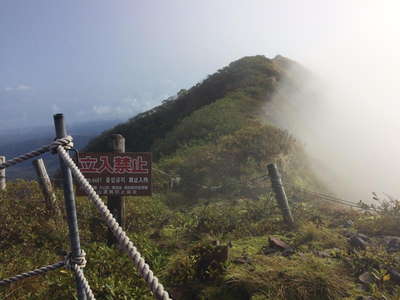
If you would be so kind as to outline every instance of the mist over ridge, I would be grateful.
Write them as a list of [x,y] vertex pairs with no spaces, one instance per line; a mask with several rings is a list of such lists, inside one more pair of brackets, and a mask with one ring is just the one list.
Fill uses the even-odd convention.
[[398,137],[400,132],[400,106],[399,102],[400,86],[396,80],[400,64],[400,58],[395,58],[388,61],[384,59],[385,54],[360,42],[342,48],[343,54],[335,53],[341,59],[333,60],[333,53],[325,52],[328,59],[324,61],[304,62],[308,71],[292,68],[290,80],[282,81],[277,90],[271,103],[266,103],[266,115],[283,128],[288,130],[304,143],[306,150],[313,159],[316,172],[334,192],[344,197],[354,200],[371,201],[371,192],[384,193],[397,197],[400,195],[400,187],[398,183],[400,176],[400,142]]

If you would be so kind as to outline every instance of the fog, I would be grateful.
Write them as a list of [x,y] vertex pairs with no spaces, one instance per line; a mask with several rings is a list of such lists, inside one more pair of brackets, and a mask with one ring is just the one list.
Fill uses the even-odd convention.
[[[358,10],[353,10],[353,15],[337,24],[337,28],[299,62],[311,72],[311,76],[300,75],[302,90],[290,90],[284,83],[274,97],[274,119],[281,120],[281,126],[285,127],[303,142],[307,151],[313,159],[316,170],[332,190],[339,195],[348,199],[370,201],[372,192],[386,193],[396,197],[400,197],[400,86],[399,81],[400,49],[399,34],[400,24],[395,15],[399,10],[399,6],[396,2],[383,1],[384,5],[374,2],[368,2]],[[278,101],[284,106],[276,110]],[[267,112],[271,114],[271,107],[267,107]]]

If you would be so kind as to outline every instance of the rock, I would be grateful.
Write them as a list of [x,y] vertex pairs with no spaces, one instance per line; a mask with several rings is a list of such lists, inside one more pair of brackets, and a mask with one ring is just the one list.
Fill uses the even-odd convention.
[[269,245],[267,246],[262,247],[262,253],[266,255],[273,254],[279,252],[284,256],[289,256],[295,253],[294,249],[293,249],[287,244],[283,241],[277,238],[273,237],[268,237]]
[[395,252],[400,251],[400,238],[398,237],[392,237],[392,239],[388,242],[387,247],[387,251],[390,252]]
[[388,245],[390,241],[394,239],[399,239],[400,241],[400,237],[396,236],[390,236],[386,235],[388,236],[382,236],[383,240],[387,246],[387,243]]
[[350,220],[346,220],[343,225],[343,227],[347,227],[345,228],[352,227],[354,224],[354,222]]
[[355,233],[350,231],[346,231],[348,230],[341,232],[341,234],[347,238],[350,238],[355,235]]
[[368,285],[359,283],[359,284],[356,285],[358,289],[364,291],[364,292],[368,292],[370,289]]
[[358,278],[361,283],[366,284],[371,284],[375,282],[375,279],[370,272],[365,272],[361,274]]
[[398,284],[400,284],[400,273],[397,271],[393,269],[388,269],[388,272],[390,276],[392,281]]
[[212,243],[211,244],[214,246],[220,246],[220,241],[218,240],[214,240],[210,242]]
[[350,245],[354,248],[361,249],[366,249],[368,242],[357,234],[358,235],[353,235],[349,240]]
[[290,248],[287,249],[286,249],[282,252],[282,256],[285,256],[286,257],[294,254],[295,253],[294,249]]
[[265,246],[261,248],[263,249],[261,250],[263,254],[267,255],[275,253],[280,251],[279,249]]
[[252,259],[250,257],[246,256],[243,256],[236,258],[232,260],[233,263],[238,264],[250,264],[252,263]]
[[361,233],[357,233],[356,236],[357,236],[365,241],[370,241],[370,238],[366,235]]
[[321,251],[317,251],[316,254],[317,255],[320,257],[324,258],[328,258],[331,257],[330,252],[329,250],[325,250]]
[[160,230],[156,230],[156,231],[152,233],[149,237],[152,239],[157,239],[161,238],[161,234]]
[[269,245],[271,248],[275,248],[281,250],[283,250],[291,248],[290,246],[281,240],[277,238],[271,237],[269,237],[268,242],[269,240]]

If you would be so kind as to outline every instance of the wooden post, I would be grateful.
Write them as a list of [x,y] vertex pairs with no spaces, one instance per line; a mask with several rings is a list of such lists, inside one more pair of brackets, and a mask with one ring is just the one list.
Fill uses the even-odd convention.
[[[108,196],[107,205],[111,213],[123,229],[125,226],[125,202],[123,197],[119,195]],[[112,144],[112,148],[113,152],[121,153],[125,153],[125,138],[120,134],[113,134],[111,137]],[[107,245],[110,246],[116,243],[116,240],[110,229],[108,233]]]
[[55,193],[54,193],[53,189],[52,184],[48,175],[44,162],[42,158],[38,158],[40,159],[35,159],[32,163],[36,172],[39,184],[41,188],[43,194],[45,198],[45,202],[48,212],[54,212],[59,215],[59,210],[57,206]]
[[294,220],[290,209],[285,191],[283,186],[281,177],[277,168],[275,164],[270,164],[267,166],[268,170],[268,174],[270,178],[272,186],[279,208],[280,207],[285,223],[291,227],[294,227]]
[[[77,257],[81,255],[81,250],[79,233],[76,208],[75,197],[73,187],[73,183],[71,170],[66,166],[62,158],[59,157],[60,168],[62,172],[63,177],[64,200],[66,209],[68,226],[69,230],[69,234],[72,256]],[[63,138],[67,136],[67,132],[66,127],[64,122],[64,118],[63,114],[55,114],[54,117],[54,121],[56,134],[56,138]],[[76,281],[78,298],[80,300],[85,300],[87,299],[85,290],[83,285],[76,275],[74,280]]]
[[[6,182],[5,169],[1,169],[0,172],[0,191],[6,189]],[[4,163],[5,161],[5,156],[0,156],[0,164]]]

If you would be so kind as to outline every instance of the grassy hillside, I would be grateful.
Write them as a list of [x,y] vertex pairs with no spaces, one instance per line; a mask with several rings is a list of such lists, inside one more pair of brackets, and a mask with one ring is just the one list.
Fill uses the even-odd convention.
[[[268,59],[262,56],[240,58],[189,90],[180,92],[177,97],[104,133],[88,144],[87,151],[109,151],[109,134],[120,133],[126,137],[128,151],[152,151],[155,158],[153,197],[126,197],[126,232],[175,299],[211,299],[240,300],[283,299],[296,300],[355,299],[359,296],[372,296],[376,299],[395,299],[400,291],[397,285],[400,280],[398,253],[400,244],[394,248],[391,236],[399,235],[399,201],[392,199],[378,202],[380,209],[372,208],[366,212],[339,207],[323,201],[322,197],[303,193],[302,188],[324,190],[309,167],[307,157],[298,141],[287,132],[278,128],[264,118],[263,109],[284,77],[291,83],[291,68],[300,68],[296,63],[284,58]],[[0,265],[0,278],[8,276],[59,260],[61,252],[68,249],[65,219],[55,216],[46,210],[36,183],[22,181],[11,184],[6,192],[0,192]],[[115,247],[105,246],[106,229],[98,214],[83,196],[77,199],[82,243],[89,261],[85,271],[97,299],[151,299],[151,295],[127,258]],[[1,299],[70,299],[74,293],[73,280],[69,272],[60,269],[42,278],[30,279],[0,290]],[[284,224],[266,175],[266,165],[272,162],[277,163],[281,172],[297,227],[291,229]],[[369,278],[368,282],[360,282],[359,275]],[[59,191],[58,200],[62,206],[61,195]]]
[[[296,203],[291,203],[297,227],[291,231],[283,224],[275,202],[266,185],[265,193],[254,199],[243,197],[225,197],[189,208],[168,206],[168,196],[159,193],[151,198],[139,197],[127,197],[127,233],[157,275],[175,299],[266,299],[291,300],[356,299],[360,296],[375,296],[371,299],[399,299],[399,272],[398,248],[392,243],[393,235],[399,235],[399,202],[382,202],[380,213],[366,213],[349,210],[323,203],[318,198],[301,196]],[[0,279],[63,259],[63,251],[69,248],[65,218],[60,218],[47,211],[36,183],[19,181],[10,185],[7,192],[0,192],[0,252]],[[97,299],[152,299],[147,287],[137,274],[128,258],[116,248],[105,246],[107,232],[104,223],[87,199],[78,197],[79,221],[82,246],[86,250],[88,262],[85,273]],[[75,291],[73,277],[69,271],[61,269],[36,278],[27,279],[7,287],[0,287],[0,299],[74,299]],[[362,233],[367,235],[366,247],[354,247],[349,237]],[[287,250],[275,249],[267,239],[272,237],[281,239],[291,247]],[[366,272],[369,279],[363,283],[359,280]]]
[[279,81],[283,74],[281,70],[278,62],[267,58],[263,56],[256,56],[254,57],[246,57],[232,63],[228,66],[209,76],[204,80],[188,90],[181,90],[176,97],[165,100],[163,104],[149,111],[138,115],[130,120],[126,123],[118,125],[95,139],[88,145],[87,149],[91,151],[97,151],[110,149],[107,139],[111,133],[120,133],[130,138],[127,141],[127,150],[132,151],[149,151],[156,140],[162,138],[180,122],[183,118],[188,116],[195,111],[218,100],[223,98],[232,93],[239,91],[252,97],[263,98],[274,92],[274,85]]

